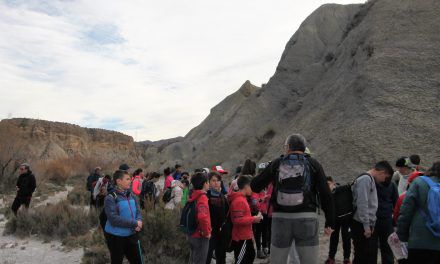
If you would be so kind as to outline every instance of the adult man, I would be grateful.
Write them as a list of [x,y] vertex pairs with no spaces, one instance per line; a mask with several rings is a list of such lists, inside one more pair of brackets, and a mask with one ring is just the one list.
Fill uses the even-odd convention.
[[354,250],[354,257],[353,264],[366,263],[372,263],[376,257],[373,253],[374,246],[371,237],[374,231],[377,217],[376,215],[378,207],[378,199],[376,187],[376,181],[378,184],[385,182],[386,178],[393,176],[393,170],[390,164],[386,161],[381,161],[376,163],[375,167],[357,178],[353,186],[353,203],[355,210],[351,227]]
[[270,259],[273,264],[283,264],[287,262],[291,244],[295,242],[296,249],[301,263],[313,264],[318,263],[319,255],[319,245],[317,212],[318,194],[321,206],[325,213],[326,220],[325,227],[325,233],[330,236],[334,223],[334,208],[332,196],[326,181],[326,177],[322,167],[319,162],[304,153],[306,148],[306,140],[302,135],[294,134],[286,138],[285,149],[285,155],[271,162],[265,170],[253,179],[251,185],[253,192],[259,193],[272,182],[274,187],[271,199],[273,206],[271,244],[271,250]]
[[19,172],[20,174],[17,181],[16,188],[17,193],[11,208],[14,214],[17,215],[17,211],[18,211],[22,204],[28,209],[32,196],[32,195],[36,188],[36,181],[35,177],[30,169],[30,164],[24,163],[19,166]]
[[96,201],[93,194],[96,184],[101,176],[101,169],[100,167],[96,167],[93,172],[93,173],[90,174],[87,179],[87,189],[90,193],[90,206],[94,206],[96,205]]

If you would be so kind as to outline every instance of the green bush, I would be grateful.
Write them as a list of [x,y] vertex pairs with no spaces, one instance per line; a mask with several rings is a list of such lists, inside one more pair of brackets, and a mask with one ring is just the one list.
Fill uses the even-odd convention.
[[64,238],[68,236],[79,236],[85,234],[98,224],[98,213],[94,210],[87,210],[81,207],[75,207],[71,205],[66,201],[62,201],[56,204],[38,207],[27,210],[21,210],[16,217],[10,218],[6,224],[5,231],[6,234],[14,234],[23,237],[35,234],[47,239],[58,238]]

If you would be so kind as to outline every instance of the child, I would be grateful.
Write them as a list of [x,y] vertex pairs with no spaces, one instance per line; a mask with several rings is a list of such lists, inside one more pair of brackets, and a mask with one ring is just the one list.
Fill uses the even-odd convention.
[[191,252],[191,256],[190,263],[195,264],[205,264],[206,262],[209,246],[209,240],[211,236],[211,224],[209,207],[206,192],[209,188],[207,175],[203,173],[196,173],[191,179],[192,186],[194,188],[188,202],[196,201],[197,219],[197,228],[195,233],[188,237],[188,241],[190,248]]
[[226,263],[226,250],[224,242],[222,238],[221,229],[226,220],[226,218],[229,208],[226,198],[222,192],[221,181],[221,176],[218,172],[212,171],[214,172],[209,173],[209,185],[210,189],[207,193],[210,213],[211,220],[212,234],[209,244],[209,248],[208,255],[206,263],[210,264],[213,256],[213,252],[215,251],[215,258],[217,264],[222,264]]
[[142,221],[139,206],[136,200],[130,191],[131,179],[130,175],[126,171],[118,170],[113,174],[113,179],[115,186],[115,191],[106,196],[104,203],[107,220],[105,227],[107,245],[109,249],[111,258],[111,263],[114,264],[123,262],[124,254],[128,261],[132,264],[142,263],[142,260],[140,244],[136,232],[140,231],[142,227]]
[[252,190],[250,186],[251,180],[251,176],[247,175],[243,175],[237,179],[237,184],[239,191],[231,194],[228,198],[230,202],[231,219],[233,224],[232,237],[234,248],[235,264],[242,264],[253,263],[255,256],[255,250],[253,244],[253,236],[252,223],[258,223],[263,219],[260,211],[257,216],[252,216],[250,208],[246,198],[252,195]]
[[[181,183],[181,184],[183,191],[181,202],[182,208],[185,206],[188,200],[189,196],[189,182],[186,178],[182,178]],[[184,175],[183,173],[182,175]]]
[[177,207],[178,208],[180,208],[183,191],[181,186],[181,182],[177,180],[173,180],[171,186],[172,191],[171,194],[171,200],[165,205],[165,209],[172,210],[173,210]]

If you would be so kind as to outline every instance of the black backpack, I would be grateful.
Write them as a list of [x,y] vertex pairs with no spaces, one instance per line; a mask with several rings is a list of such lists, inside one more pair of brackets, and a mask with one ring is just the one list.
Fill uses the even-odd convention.
[[[105,226],[107,221],[107,217],[105,211],[105,206],[101,211],[99,215],[99,219],[100,225],[101,226],[103,230],[105,230]],[[116,202],[117,194],[114,192],[110,193],[107,195],[111,195],[114,199]]]
[[230,215],[230,208],[227,214],[225,221],[222,225],[220,231],[222,242],[226,251],[227,252],[231,252],[235,249],[234,248],[232,244],[232,232],[233,224]]
[[195,233],[197,229],[198,222],[197,221],[197,214],[196,201],[190,201],[192,202],[187,202],[184,207],[181,214],[180,222],[179,226],[181,231],[187,235],[191,235]]
[[168,187],[165,191],[162,198],[163,202],[166,203],[170,202],[174,197],[172,195],[172,188],[170,187]]
[[307,206],[312,203],[312,194],[311,190],[312,174],[312,167],[307,157],[302,154],[291,154],[281,158],[280,161],[274,192],[276,192],[276,196],[275,203],[285,211],[290,211],[298,209],[296,208]]
[[345,218],[351,218],[356,210],[353,203],[353,195],[352,188],[355,183],[357,179],[365,175],[370,176],[374,184],[374,180],[370,174],[364,173],[355,178],[352,182],[344,185],[337,186],[333,191],[333,196],[335,207],[335,216],[340,219]]
[[155,189],[154,182],[150,181],[144,181],[142,185],[142,191],[141,193],[143,197],[148,196],[150,198],[156,197],[155,196]]

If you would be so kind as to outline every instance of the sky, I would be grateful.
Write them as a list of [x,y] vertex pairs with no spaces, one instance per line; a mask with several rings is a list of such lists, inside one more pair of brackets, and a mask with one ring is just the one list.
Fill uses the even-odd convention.
[[159,0],[77,0],[0,0],[0,119],[22,117],[73,123],[81,126],[114,130],[133,136],[136,141],[164,139],[184,135],[206,118],[211,108],[235,91],[247,80],[258,86],[267,82],[274,72],[286,44],[305,18],[321,5],[327,3],[364,3],[364,0],[338,0],[332,1],[310,0],[275,0],[271,1],[253,0]]

